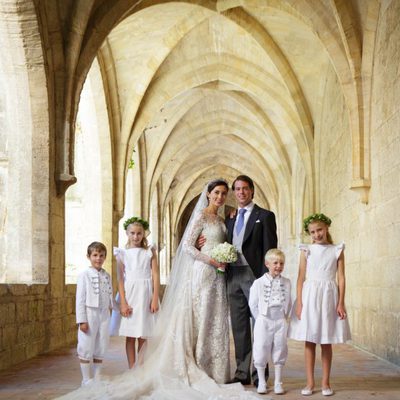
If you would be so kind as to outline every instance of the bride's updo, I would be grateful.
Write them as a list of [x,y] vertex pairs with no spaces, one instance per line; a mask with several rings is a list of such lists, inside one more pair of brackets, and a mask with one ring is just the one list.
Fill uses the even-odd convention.
[[221,178],[217,179],[216,179],[210,182],[209,183],[207,187],[207,192],[210,193],[215,187],[220,186],[224,186],[229,192],[229,189],[227,181]]

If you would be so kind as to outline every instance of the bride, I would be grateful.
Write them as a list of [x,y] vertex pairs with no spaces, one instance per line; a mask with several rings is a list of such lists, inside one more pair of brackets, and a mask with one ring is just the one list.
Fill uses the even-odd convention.
[[[186,269],[192,263],[191,289],[192,293],[192,324],[194,357],[197,366],[205,372],[218,383],[227,383],[230,379],[229,334],[228,309],[225,279],[224,274],[217,273],[217,268],[224,270],[226,266],[216,261],[209,255],[212,249],[217,245],[224,242],[226,238],[226,229],[223,219],[217,215],[218,210],[225,202],[228,191],[228,184],[222,180],[214,180],[207,185],[207,206],[196,214],[187,229],[187,234],[183,241],[183,251],[191,255],[195,261],[186,265]],[[206,243],[200,251],[194,246],[200,234],[207,238]],[[203,199],[199,204],[204,205]]]
[[[138,366],[111,380],[104,381],[79,389],[62,397],[64,399],[144,399],[164,400],[195,399],[201,400],[256,399],[255,393],[245,392],[241,383],[223,385],[230,380],[229,334],[228,309],[224,274],[217,273],[217,268],[224,269],[225,265],[211,258],[209,254],[216,245],[226,240],[226,230],[223,219],[218,216],[217,211],[225,202],[228,191],[227,181],[217,178],[206,185],[195,207],[175,256],[169,284],[166,290],[154,334],[140,354]],[[200,234],[207,238],[206,243],[200,251],[194,246]]]

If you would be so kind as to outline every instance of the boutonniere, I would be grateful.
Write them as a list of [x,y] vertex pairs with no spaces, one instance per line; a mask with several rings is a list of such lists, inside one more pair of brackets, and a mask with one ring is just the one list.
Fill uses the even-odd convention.
[[258,219],[258,221],[257,219],[255,223],[259,223],[262,222]]

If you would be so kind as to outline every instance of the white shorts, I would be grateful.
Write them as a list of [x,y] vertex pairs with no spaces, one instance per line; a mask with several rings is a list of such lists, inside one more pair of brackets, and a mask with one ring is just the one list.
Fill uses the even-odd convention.
[[265,368],[267,362],[271,362],[275,365],[284,365],[286,361],[288,353],[287,340],[287,334],[288,324],[284,318],[275,319],[271,319],[265,316],[259,315],[255,322],[254,331],[254,337],[253,354],[254,366],[257,368]]
[[109,331],[110,313],[109,309],[102,309],[86,307],[89,328],[88,332],[84,333],[78,328],[78,340],[77,351],[80,359],[90,361],[94,359],[102,360],[107,349],[109,341]]

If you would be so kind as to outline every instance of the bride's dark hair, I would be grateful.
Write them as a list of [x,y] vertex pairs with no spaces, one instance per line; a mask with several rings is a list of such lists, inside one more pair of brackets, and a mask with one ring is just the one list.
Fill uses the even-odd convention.
[[217,179],[210,182],[207,187],[207,192],[210,193],[214,188],[218,186],[222,186],[226,187],[227,191],[229,191],[228,183],[223,179]]

